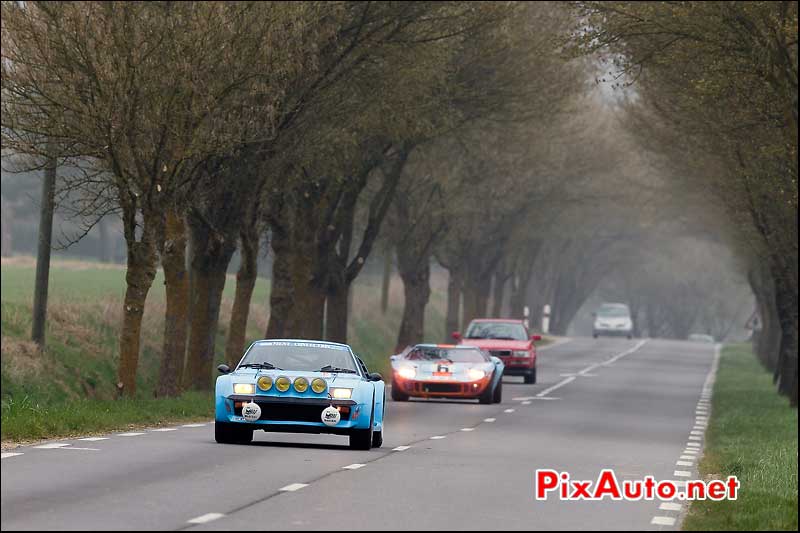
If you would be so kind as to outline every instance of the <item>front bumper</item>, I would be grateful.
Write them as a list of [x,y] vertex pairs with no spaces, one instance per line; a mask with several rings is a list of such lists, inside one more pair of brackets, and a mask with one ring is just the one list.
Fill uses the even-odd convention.
[[[217,397],[216,421],[247,425],[257,429],[273,432],[350,434],[350,430],[368,428],[370,417],[369,409],[353,400],[333,400],[322,398],[303,398],[254,396],[233,394],[226,397]],[[261,409],[261,416],[259,420],[248,422],[241,416],[242,404],[253,400]],[[321,420],[321,412],[330,405],[336,407],[342,416],[340,422],[334,426],[327,426]]]
[[613,336],[626,337],[632,335],[632,329],[626,329],[596,328],[592,331],[594,336]]
[[418,397],[463,398],[476,398],[480,396],[490,384],[491,376],[473,382],[453,381],[404,379],[395,375],[393,381],[393,386],[398,388],[402,393],[409,396]]

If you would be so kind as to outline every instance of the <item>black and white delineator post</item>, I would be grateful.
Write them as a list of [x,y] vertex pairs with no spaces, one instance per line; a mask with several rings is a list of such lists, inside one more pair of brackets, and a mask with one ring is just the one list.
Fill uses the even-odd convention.
[[551,309],[549,304],[545,304],[543,308],[542,319],[542,333],[546,334],[549,333],[550,311]]

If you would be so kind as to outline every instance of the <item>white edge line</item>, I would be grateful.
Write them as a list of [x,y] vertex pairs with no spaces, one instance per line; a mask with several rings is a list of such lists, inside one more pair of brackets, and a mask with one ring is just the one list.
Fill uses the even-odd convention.
[[23,453],[19,452],[4,452],[0,453],[0,459],[3,459],[16,456],[23,455]]
[[196,524],[201,524],[216,520],[225,516],[224,514],[220,513],[208,513],[186,521],[189,523]]
[[308,486],[308,484],[298,483],[294,483],[283,487],[279,489],[279,491],[288,492],[293,492],[301,489],[307,486]]

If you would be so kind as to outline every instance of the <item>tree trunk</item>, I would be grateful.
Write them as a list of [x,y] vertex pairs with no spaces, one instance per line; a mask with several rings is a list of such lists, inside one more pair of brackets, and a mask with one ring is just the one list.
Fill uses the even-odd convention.
[[127,241],[127,247],[128,253],[126,279],[127,286],[123,306],[123,322],[120,337],[120,353],[117,388],[119,396],[133,397],[136,393],[136,379],[140,347],[141,325],[146,298],[156,274],[157,262],[155,239],[150,229],[145,226],[141,242]]
[[424,341],[424,330],[425,310],[430,294],[430,262],[427,256],[424,260],[413,261],[414,265],[403,265],[404,261],[400,260],[400,276],[403,282],[404,290],[404,310],[394,353],[399,353],[407,346],[419,343]]
[[238,363],[244,353],[247,325],[251,299],[257,279],[259,240],[257,234],[248,234],[243,230],[240,240],[241,244],[241,264],[237,273],[235,294],[227,339],[225,359],[228,365],[232,367]]
[[161,261],[164,272],[166,291],[166,303],[163,350],[158,382],[155,393],[157,397],[176,397],[181,391],[182,377],[185,361],[187,335],[189,316],[189,281],[186,266],[186,246],[187,240],[185,223],[181,215],[173,210],[169,210],[166,215],[164,237],[161,247]]
[[48,291],[54,203],[56,172],[56,161],[55,157],[49,157],[44,172],[41,200],[40,218],[34,296],[32,316],[32,340],[38,344],[40,348],[44,348]]
[[272,270],[270,300],[269,304],[270,312],[265,338],[281,338],[286,337],[287,323],[293,307],[294,291],[291,279],[291,263],[290,244],[285,228],[272,224],[272,232],[271,245],[273,252],[273,263]]
[[190,227],[193,243],[192,273],[194,290],[185,382],[194,390],[209,390],[212,385],[212,368],[215,356],[215,346],[219,320],[219,314],[228,265],[236,248],[236,238],[226,237],[215,232],[202,221],[190,217]]
[[467,276],[464,291],[464,314],[463,321],[465,328],[473,319],[482,318],[486,316],[489,296],[491,288],[491,276],[480,276],[476,273],[470,272]]
[[327,310],[325,324],[325,339],[331,341],[336,342],[347,343],[347,330],[349,311],[349,296],[351,291],[349,285],[342,280],[330,284],[327,294],[326,304]]
[[462,282],[460,270],[455,269],[449,269],[448,274],[447,303],[444,338],[443,342],[448,343],[453,342],[452,332],[460,332],[461,328],[460,320],[460,313],[462,289]]
[[788,396],[793,407],[797,405],[798,366],[797,362],[798,354],[798,313],[797,286],[792,286],[789,280],[776,276],[775,283],[776,292],[775,297],[781,329],[779,360],[775,372],[775,377],[780,394]]
[[503,310],[503,302],[505,294],[505,289],[507,278],[507,274],[503,271],[499,271],[495,273],[492,291],[492,317],[500,318],[504,317]]

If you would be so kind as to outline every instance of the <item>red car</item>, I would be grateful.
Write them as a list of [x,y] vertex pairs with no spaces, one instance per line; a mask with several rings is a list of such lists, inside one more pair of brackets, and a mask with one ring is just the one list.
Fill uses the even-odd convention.
[[459,332],[455,332],[451,335],[459,344],[475,346],[483,349],[502,360],[505,366],[504,374],[512,376],[522,376],[526,384],[536,383],[536,352],[534,341],[542,340],[540,335],[530,335],[522,320],[504,319],[474,319],[469,325],[463,338]]

